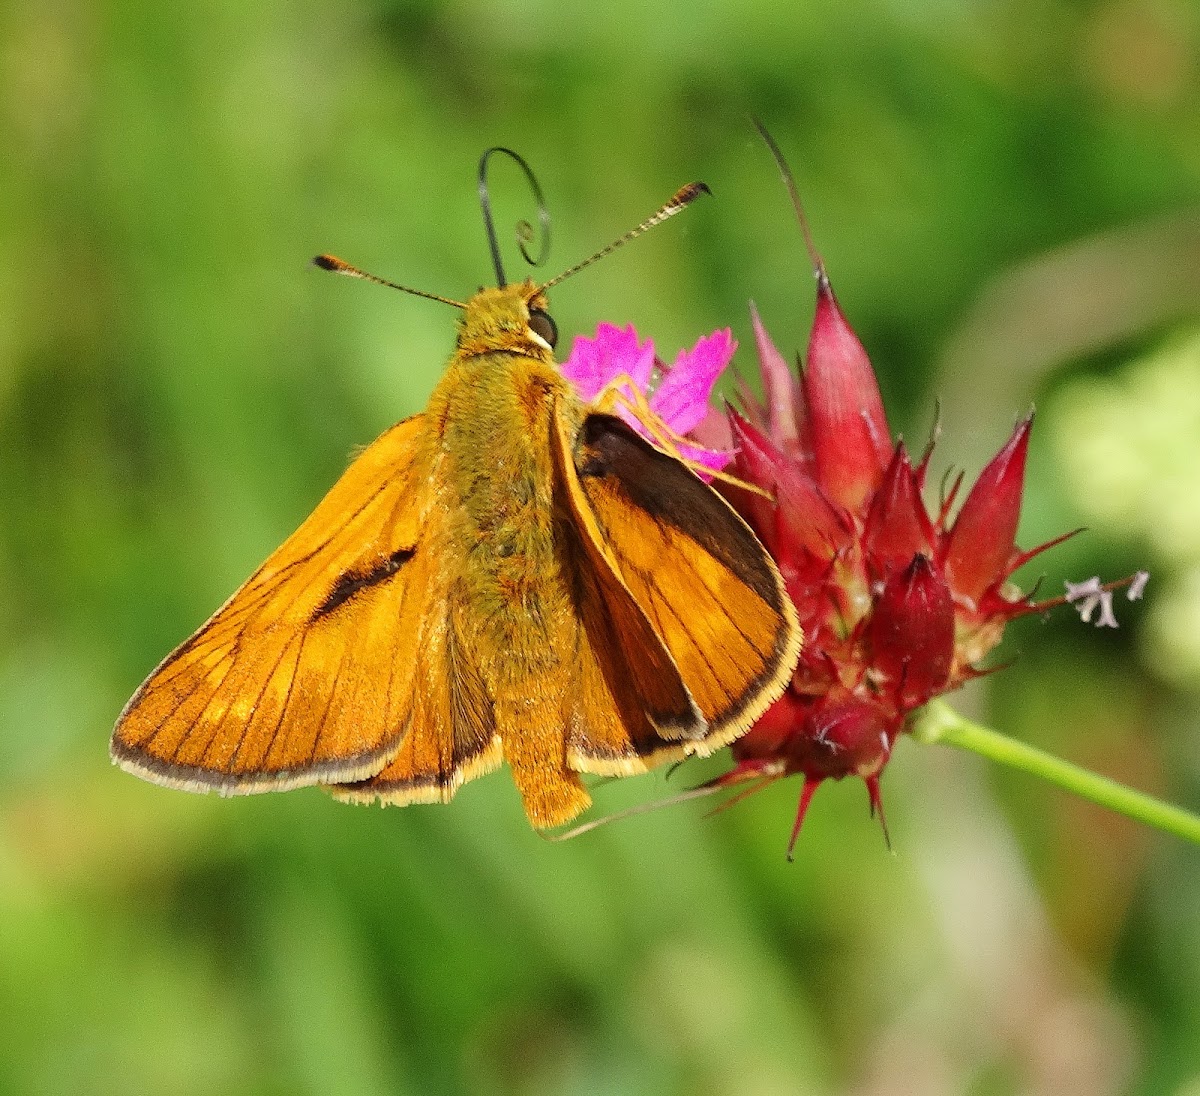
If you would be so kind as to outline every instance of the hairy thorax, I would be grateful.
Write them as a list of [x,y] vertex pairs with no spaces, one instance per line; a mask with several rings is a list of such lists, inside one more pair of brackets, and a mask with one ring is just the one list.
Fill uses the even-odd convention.
[[565,582],[553,463],[551,459],[554,405],[577,407],[576,400],[547,354],[546,360],[499,351],[457,360],[442,385],[440,454],[446,470],[446,488],[458,496],[446,510],[451,518],[445,541],[457,554],[458,592],[474,609],[470,624],[477,663],[496,687],[504,687],[507,677],[546,673],[573,644],[573,615]]

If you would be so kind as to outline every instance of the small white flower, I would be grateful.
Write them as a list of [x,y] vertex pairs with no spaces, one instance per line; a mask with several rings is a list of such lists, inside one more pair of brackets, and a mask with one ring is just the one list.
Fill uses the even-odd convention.
[[1081,620],[1085,623],[1091,623],[1093,615],[1098,607],[1100,611],[1095,623],[1095,627],[1119,627],[1113,612],[1112,592],[1103,588],[1097,575],[1081,583],[1065,582],[1066,592],[1065,598],[1079,613]]
[[1147,571],[1139,571],[1134,576],[1127,590],[1127,597],[1129,601],[1136,601],[1142,598],[1146,585],[1150,576]]
[[1065,598],[1070,604],[1080,600],[1098,596],[1103,591],[1098,575],[1080,583],[1064,582],[1066,593]]

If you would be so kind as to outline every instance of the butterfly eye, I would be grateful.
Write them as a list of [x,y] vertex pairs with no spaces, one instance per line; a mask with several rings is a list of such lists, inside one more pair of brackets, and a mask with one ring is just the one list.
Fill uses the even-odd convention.
[[530,309],[528,325],[531,331],[537,335],[553,349],[556,345],[558,337],[556,325],[550,316],[545,312],[539,309]]

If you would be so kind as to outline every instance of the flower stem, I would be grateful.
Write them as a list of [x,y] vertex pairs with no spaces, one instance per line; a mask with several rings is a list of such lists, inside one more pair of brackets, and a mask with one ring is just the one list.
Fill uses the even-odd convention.
[[942,743],[964,749],[1043,778],[1096,803],[1200,845],[1200,816],[1147,795],[966,719],[941,700],[935,700],[913,715],[909,729],[915,739],[925,744]]

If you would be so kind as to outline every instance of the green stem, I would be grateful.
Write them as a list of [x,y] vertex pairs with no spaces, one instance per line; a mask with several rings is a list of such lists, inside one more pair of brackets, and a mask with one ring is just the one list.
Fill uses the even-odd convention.
[[964,749],[1043,778],[1096,803],[1200,845],[1200,816],[1166,803],[1008,737],[964,718],[943,701],[935,700],[913,715],[909,729],[915,739],[925,744],[942,743]]

